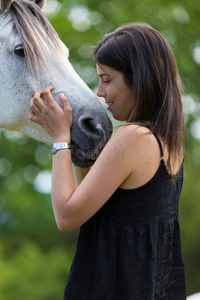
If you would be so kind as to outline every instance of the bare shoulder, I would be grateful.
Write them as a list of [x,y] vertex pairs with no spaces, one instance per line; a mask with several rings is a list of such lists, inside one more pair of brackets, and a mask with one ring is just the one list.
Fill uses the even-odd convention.
[[135,124],[127,124],[120,126],[118,130],[115,132],[115,136],[116,134],[118,135],[120,134],[125,136],[130,134],[134,137],[137,137],[142,136],[142,135],[151,133],[151,132],[147,127]]
[[160,164],[161,154],[159,145],[157,140],[153,133],[146,127],[133,124],[128,124],[119,128],[117,132],[113,135],[113,142],[117,143],[118,151],[118,155],[123,159],[125,164],[128,164],[132,171],[128,177],[124,181],[120,186],[122,188],[135,188],[140,186],[144,184],[150,180],[153,176],[157,170]]
[[[120,127],[111,138],[111,147],[115,147],[120,153],[125,152],[125,156],[126,155],[130,157],[132,165],[137,168],[146,161],[146,164],[153,163],[159,163],[161,157],[161,153],[159,145],[157,140],[153,133],[146,127],[135,124],[127,124]],[[143,159],[137,159],[142,158]]]
[[154,165],[158,165],[160,161],[161,155],[160,148],[157,140],[152,132],[146,127],[135,124],[125,124],[118,129],[113,135],[105,147],[100,156],[106,157],[109,159],[117,161],[117,159],[124,163],[123,167],[127,167],[133,171],[144,166],[144,164],[147,166]]
[[141,147],[148,142],[149,143],[151,143],[151,139],[154,145],[155,141],[155,138],[151,131],[146,127],[135,124],[125,124],[118,129],[113,136],[113,140],[123,141],[125,142],[127,146],[134,147]]

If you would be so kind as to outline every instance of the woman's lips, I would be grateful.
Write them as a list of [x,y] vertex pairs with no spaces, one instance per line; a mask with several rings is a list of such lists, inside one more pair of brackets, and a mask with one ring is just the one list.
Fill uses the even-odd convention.
[[115,103],[111,102],[105,102],[106,105],[107,103],[107,109],[110,110],[111,106]]

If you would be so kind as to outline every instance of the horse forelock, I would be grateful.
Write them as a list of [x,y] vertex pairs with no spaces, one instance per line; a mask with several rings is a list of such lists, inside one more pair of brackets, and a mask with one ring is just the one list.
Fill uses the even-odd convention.
[[9,6],[11,2],[11,0],[0,0],[0,12],[2,12],[2,13],[9,9]]
[[46,17],[38,6],[34,2],[25,0],[13,0],[11,6],[10,4],[9,12],[12,16],[14,22],[15,28],[21,39],[28,67],[29,67],[32,73],[34,69],[38,74],[40,73],[41,63],[45,66],[49,72],[45,57],[50,57],[59,60],[54,63],[62,64],[61,60],[64,56],[64,51],[60,39],[52,26]]

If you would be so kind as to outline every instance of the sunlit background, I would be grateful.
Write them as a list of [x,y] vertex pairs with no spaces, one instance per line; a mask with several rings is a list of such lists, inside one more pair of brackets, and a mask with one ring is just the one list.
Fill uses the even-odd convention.
[[[200,291],[200,142],[200,86],[199,82],[200,72],[200,3],[196,0],[191,1],[187,0],[178,1],[162,0],[111,0],[107,1],[87,0],[78,1],[69,0],[63,1],[47,0],[44,12],[48,17],[62,40],[68,47],[70,51],[70,59],[75,69],[92,90],[96,93],[98,81],[95,66],[89,54],[89,47],[96,44],[99,39],[107,32],[114,30],[119,25],[132,22],[148,24],[162,33],[166,38],[174,51],[185,91],[183,99],[184,103],[185,121],[187,129],[186,137],[185,167],[184,172],[185,180],[180,203],[180,216],[183,250],[186,267],[187,290],[189,295]],[[2,131],[0,135],[0,268],[0,300],[61,300],[74,252],[76,239],[78,232],[64,233],[59,232],[55,223],[52,210],[50,193],[51,189],[51,156],[49,146],[34,141],[19,133],[14,132]],[[113,121],[114,126],[120,124]]]

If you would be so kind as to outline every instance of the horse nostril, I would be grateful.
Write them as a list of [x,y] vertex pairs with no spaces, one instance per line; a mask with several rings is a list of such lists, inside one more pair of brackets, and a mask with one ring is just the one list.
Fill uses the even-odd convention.
[[102,132],[100,124],[97,124],[93,118],[91,117],[80,117],[78,123],[79,121],[80,130],[90,139],[100,140],[102,137]]

